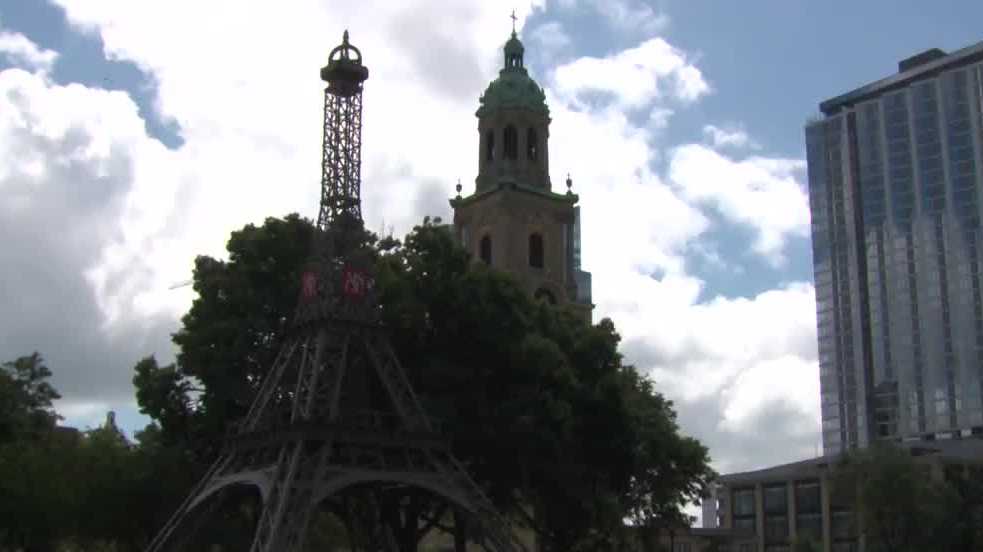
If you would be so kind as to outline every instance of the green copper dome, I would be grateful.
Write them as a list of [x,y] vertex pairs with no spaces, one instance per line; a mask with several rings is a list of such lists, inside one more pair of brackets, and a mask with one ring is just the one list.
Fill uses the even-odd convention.
[[546,104],[544,91],[529,75],[523,64],[524,47],[514,32],[504,47],[505,65],[500,71],[499,76],[489,84],[484,93],[479,99],[480,105],[476,113],[479,118],[499,109],[508,108],[526,109],[548,115],[549,111]]

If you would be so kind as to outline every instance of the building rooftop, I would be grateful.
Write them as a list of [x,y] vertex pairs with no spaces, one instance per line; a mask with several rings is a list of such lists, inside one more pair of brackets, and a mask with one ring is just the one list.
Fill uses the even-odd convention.
[[796,478],[800,478],[807,473],[816,473],[839,459],[840,455],[829,455],[804,460],[751,471],[741,472],[723,475],[719,478],[720,482],[726,485],[735,485],[774,481],[784,481]]
[[905,87],[914,81],[935,76],[953,67],[983,60],[983,41],[949,54],[934,48],[900,61],[898,73],[820,103],[820,110],[827,116],[833,115],[842,109],[884,93]]
[[[721,483],[729,486],[774,481],[785,481],[815,475],[838,462],[843,454],[819,456],[818,457],[756,470],[723,475],[719,479]],[[961,439],[946,439],[907,441],[902,441],[898,446],[908,449],[913,456],[923,456],[938,455],[941,459],[959,462],[983,462],[983,439],[975,438],[965,438]]]

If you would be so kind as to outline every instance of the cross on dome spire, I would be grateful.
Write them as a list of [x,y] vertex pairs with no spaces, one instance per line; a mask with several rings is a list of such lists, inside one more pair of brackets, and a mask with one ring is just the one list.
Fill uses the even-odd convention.
[[517,18],[515,14],[515,10],[513,10],[511,17],[513,21],[513,30],[510,39],[506,42],[504,50],[505,58],[505,64],[504,69],[507,71],[517,71],[526,72],[523,68],[523,59],[524,47],[518,37],[515,29],[515,25]]

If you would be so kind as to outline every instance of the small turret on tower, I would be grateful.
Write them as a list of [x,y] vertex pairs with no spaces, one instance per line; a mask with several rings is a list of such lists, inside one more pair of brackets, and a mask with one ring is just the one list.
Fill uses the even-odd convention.
[[500,186],[513,184],[548,191],[550,187],[548,168],[548,130],[550,119],[544,91],[529,75],[524,65],[524,47],[514,30],[503,48],[504,64],[497,78],[490,83],[479,100],[480,104],[476,114],[479,120],[479,172],[476,182],[477,191],[482,191]]

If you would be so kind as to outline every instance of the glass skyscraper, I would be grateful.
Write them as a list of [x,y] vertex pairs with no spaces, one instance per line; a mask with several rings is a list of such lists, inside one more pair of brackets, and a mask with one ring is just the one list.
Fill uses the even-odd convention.
[[821,103],[822,118],[806,125],[806,135],[818,328],[823,445],[827,455],[869,444],[878,439],[941,438],[983,434],[983,317],[981,306],[983,179],[983,42],[951,54],[934,49],[900,62],[898,74]]

